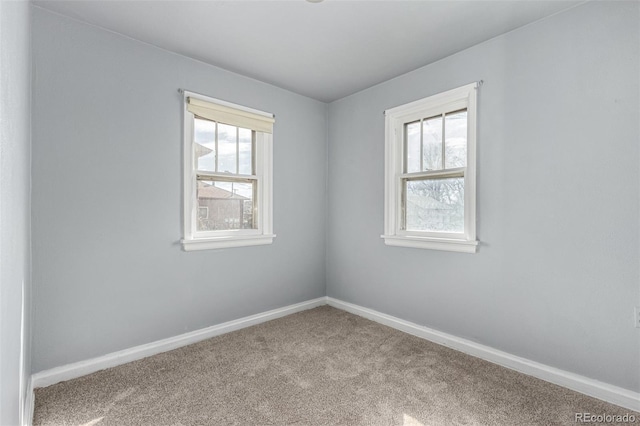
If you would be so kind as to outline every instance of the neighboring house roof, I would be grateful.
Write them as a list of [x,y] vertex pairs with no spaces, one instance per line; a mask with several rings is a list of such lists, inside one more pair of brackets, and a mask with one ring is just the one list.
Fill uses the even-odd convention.
[[213,152],[213,150],[207,147],[197,143],[195,145],[195,150],[196,158],[199,158]]
[[248,198],[231,192],[215,186],[207,184],[201,181],[198,181],[198,191],[197,189],[198,198],[215,199],[227,199],[248,200]]

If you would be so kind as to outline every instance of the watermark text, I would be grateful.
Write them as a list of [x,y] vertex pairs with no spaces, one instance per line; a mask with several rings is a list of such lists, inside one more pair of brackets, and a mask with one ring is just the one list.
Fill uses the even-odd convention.
[[584,412],[580,413],[575,413],[575,417],[574,419],[575,423],[636,423],[636,416],[632,414],[607,414],[605,413],[601,414],[597,414],[591,413]]

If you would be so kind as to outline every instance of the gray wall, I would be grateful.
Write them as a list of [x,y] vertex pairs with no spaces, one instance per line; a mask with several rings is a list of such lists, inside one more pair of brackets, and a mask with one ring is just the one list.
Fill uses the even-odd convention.
[[[33,31],[34,78],[33,135],[33,166],[34,372],[89,358],[325,295],[326,104],[129,39],[35,8]],[[273,245],[185,253],[180,248],[182,197],[182,102],[178,87],[276,114],[274,135],[274,230],[277,235]]]
[[[639,265],[639,45],[639,3],[590,3],[507,34],[329,105],[329,181],[327,293],[332,296],[559,368],[633,390],[640,391],[640,330],[632,327],[633,306],[640,304]],[[481,246],[476,255],[384,246],[380,236],[383,231],[383,110],[483,78],[479,96],[478,171],[478,233]]]
[[31,87],[30,10],[28,1],[8,2],[0,1],[0,425],[19,425],[23,400],[26,396],[28,382],[30,374],[30,310],[30,158],[31,146],[30,123]]

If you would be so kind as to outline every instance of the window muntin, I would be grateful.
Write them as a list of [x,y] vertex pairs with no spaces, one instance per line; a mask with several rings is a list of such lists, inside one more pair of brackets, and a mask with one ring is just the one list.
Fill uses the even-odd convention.
[[475,252],[477,243],[475,236],[475,153],[476,83],[386,110],[385,187],[385,244],[468,252]]
[[231,247],[246,245],[268,244],[272,241],[271,194],[272,159],[271,154],[273,115],[190,93],[185,93],[185,236],[182,241],[185,250]]

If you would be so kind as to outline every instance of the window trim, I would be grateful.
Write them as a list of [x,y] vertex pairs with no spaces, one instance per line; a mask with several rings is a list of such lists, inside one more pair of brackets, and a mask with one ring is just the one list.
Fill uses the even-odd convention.
[[[478,244],[476,237],[476,152],[477,120],[477,90],[478,84],[474,82],[470,84],[389,109],[385,111],[385,184],[384,207],[384,233],[382,237],[386,245],[471,253],[476,253]],[[417,120],[462,108],[467,108],[467,164],[464,174],[465,189],[464,198],[465,209],[464,216],[465,229],[463,233],[452,233],[417,231],[407,231],[402,229],[402,190],[404,171],[404,124]],[[415,174],[422,176],[425,172],[419,172]]]
[[[273,208],[272,203],[273,198],[272,177],[273,173],[272,134],[255,130],[255,175],[228,175],[237,178],[251,178],[257,181],[256,195],[258,222],[256,229],[247,229],[212,231],[196,231],[198,209],[197,196],[197,185],[194,148],[194,114],[187,110],[187,98],[191,97],[224,106],[272,118],[273,114],[268,113],[188,91],[183,91],[183,122],[184,126],[183,143],[183,238],[181,242],[184,251],[191,251],[271,244],[274,237],[272,225]],[[225,174],[213,173],[217,178]]]

